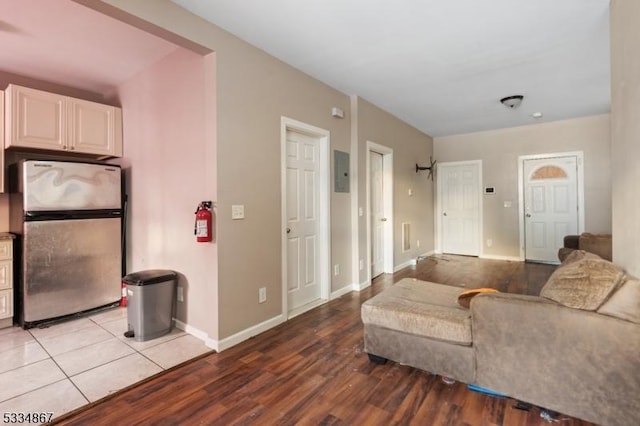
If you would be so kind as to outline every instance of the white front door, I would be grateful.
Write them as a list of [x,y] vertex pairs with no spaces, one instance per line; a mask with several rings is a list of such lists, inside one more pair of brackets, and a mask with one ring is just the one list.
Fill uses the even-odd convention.
[[578,233],[578,220],[579,214],[578,203],[577,156],[559,157],[524,160],[523,172],[524,186],[525,260],[545,262],[558,262],[558,249],[563,246],[563,240],[564,236]]
[[441,204],[441,211],[442,249],[443,253],[479,256],[481,207],[480,200],[480,162],[475,161],[462,163],[444,163],[438,164],[438,180],[440,184]]
[[320,173],[319,140],[314,137],[290,130],[286,131],[286,174],[287,272],[288,310],[292,311],[317,301],[321,298],[321,284],[319,266],[320,247],[319,212]]
[[371,276],[373,279],[384,272],[384,229],[387,219],[384,214],[384,189],[383,166],[383,155],[377,152],[370,151],[370,198],[371,238]]

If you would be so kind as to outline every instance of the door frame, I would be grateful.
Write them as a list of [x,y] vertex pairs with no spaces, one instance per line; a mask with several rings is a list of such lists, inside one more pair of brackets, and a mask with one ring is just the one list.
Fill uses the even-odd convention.
[[436,174],[436,226],[437,238],[436,245],[437,247],[436,252],[441,254],[443,251],[442,207],[442,174],[440,171],[442,167],[455,166],[478,165],[478,206],[479,210],[478,219],[478,257],[483,256],[483,237],[484,233],[483,218],[483,160],[467,160],[465,161],[443,162],[437,165],[439,173]]
[[[330,160],[330,131],[286,117],[282,115],[281,121],[281,250],[282,308],[282,314],[285,319],[290,319],[308,310],[329,300],[331,284],[330,247],[331,238],[330,233],[330,181],[329,176]],[[288,301],[287,274],[287,237],[286,233],[287,223],[286,207],[287,203],[286,168],[286,155],[287,131],[293,131],[305,134],[318,139],[319,145],[319,228],[319,246],[318,259],[321,294],[318,303],[301,311],[289,312]]]
[[520,261],[526,261],[524,206],[525,201],[524,164],[525,160],[551,159],[565,157],[575,156],[577,160],[577,172],[576,177],[577,181],[578,225],[578,234],[584,233],[585,219],[584,186],[584,155],[583,151],[565,152],[527,155],[518,156],[518,176],[519,206],[518,210],[519,220],[519,231]]
[[385,216],[388,220],[385,222],[383,235],[384,243],[384,250],[383,273],[394,273],[394,241],[393,196],[393,149],[367,140],[366,147],[366,168],[365,172],[366,180],[366,250],[367,283],[371,284],[372,277],[371,268],[371,253],[372,245],[370,212],[371,214],[370,186],[371,173],[370,156],[372,151],[383,155],[383,187],[390,189],[387,191],[383,191],[383,207]]

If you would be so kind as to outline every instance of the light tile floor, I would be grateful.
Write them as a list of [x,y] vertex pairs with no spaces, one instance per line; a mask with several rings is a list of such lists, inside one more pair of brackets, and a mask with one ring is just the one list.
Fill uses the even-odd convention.
[[200,340],[175,328],[167,335],[147,341],[139,342],[123,337],[127,327],[126,308],[114,308],[93,315],[40,328],[25,330],[15,327],[0,330],[0,416],[5,413],[52,412],[54,418],[89,403],[171,367],[211,350]]

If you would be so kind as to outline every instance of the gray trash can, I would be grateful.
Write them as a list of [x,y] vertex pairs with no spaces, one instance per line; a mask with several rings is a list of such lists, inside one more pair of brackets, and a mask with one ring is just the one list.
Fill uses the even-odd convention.
[[127,308],[128,330],[125,334],[126,337],[133,337],[135,341],[144,341],[159,337],[170,332],[173,324],[172,318],[175,302],[177,273],[170,270],[155,269],[137,272],[126,275],[123,280],[127,288]]

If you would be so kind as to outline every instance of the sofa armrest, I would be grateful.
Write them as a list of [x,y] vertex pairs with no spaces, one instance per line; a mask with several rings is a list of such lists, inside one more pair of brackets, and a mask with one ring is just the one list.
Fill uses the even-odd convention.
[[474,351],[476,355],[476,384],[531,403],[598,423],[609,424],[640,424],[640,373],[640,325],[592,312],[568,308],[540,297],[499,293],[476,295],[471,304]]
[[563,242],[563,248],[579,249],[579,240],[580,236],[578,235],[568,235],[564,237]]

